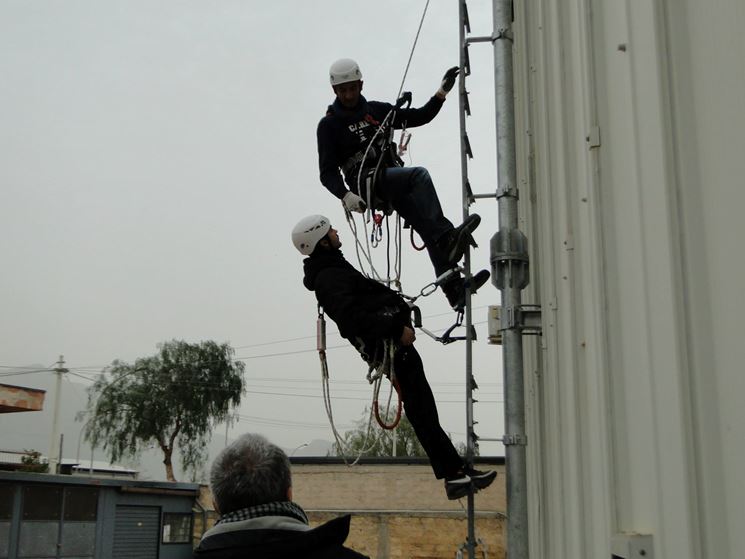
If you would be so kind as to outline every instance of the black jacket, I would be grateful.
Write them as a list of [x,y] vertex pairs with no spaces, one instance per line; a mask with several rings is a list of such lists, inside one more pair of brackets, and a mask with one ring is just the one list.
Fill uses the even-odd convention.
[[380,342],[386,339],[399,340],[405,326],[410,326],[410,310],[408,305],[396,292],[377,282],[367,278],[353,267],[343,256],[340,250],[318,251],[304,260],[304,286],[315,293],[317,299],[327,315],[337,324],[341,335],[355,345],[366,361],[370,361],[380,348]]
[[[361,95],[356,109],[345,109],[337,99],[328,108],[327,115],[318,123],[317,132],[320,178],[321,182],[332,194],[341,199],[347,192],[340,170],[349,159],[365,150],[379,126],[393,106],[388,103],[367,100]],[[444,101],[433,96],[426,104],[419,108],[398,109],[392,122],[393,128],[416,127],[429,123],[439,113]],[[346,183],[356,191],[356,171],[345,174]],[[374,159],[369,162],[374,165]]]
[[349,532],[350,516],[348,515],[330,521],[313,529],[296,520],[282,517],[264,517],[218,525],[206,532],[194,553],[194,559],[363,559],[370,558],[343,546]]

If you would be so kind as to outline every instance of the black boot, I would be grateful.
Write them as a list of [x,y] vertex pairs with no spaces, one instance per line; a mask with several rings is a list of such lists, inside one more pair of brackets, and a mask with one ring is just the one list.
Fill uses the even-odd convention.
[[497,472],[493,470],[481,471],[471,468],[465,468],[446,478],[444,483],[447,496],[449,500],[456,500],[464,497],[471,493],[487,488],[494,480],[497,476]]
[[444,235],[437,242],[438,248],[441,250],[450,266],[455,266],[460,260],[469,244],[474,247],[477,246],[471,234],[477,228],[480,223],[481,219],[478,214],[472,214],[459,226]]
[[[458,312],[462,311],[465,306],[465,298],[466,280],[459,276],[442,285],[442,289],[449,303],[453,309]],[[490,274],[487,270],[482,270],[471,276],[470,281],[470,289],[472,295],[476,293],[478,289],[488,281]]]

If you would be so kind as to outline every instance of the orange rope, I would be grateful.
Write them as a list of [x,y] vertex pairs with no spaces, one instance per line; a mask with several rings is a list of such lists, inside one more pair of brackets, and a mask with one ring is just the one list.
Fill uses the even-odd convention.
[[397,412],[394,420],[392,424],[386,424],[380,416],[377,395],[373,398],[373,404],[375,417],[380,427],[386,430],[392,430],[396,428],[401,420],[402,412],[402,403],[399,383],[394,378],[393,385],[395,389],[398,397]]
[[420,251],[424,250],[426,248],[426,244],[423,243],[421,246],[417,246],[414,239],[414,229],[412,226],[410,229],[410,238],[412,246],[415,250]]

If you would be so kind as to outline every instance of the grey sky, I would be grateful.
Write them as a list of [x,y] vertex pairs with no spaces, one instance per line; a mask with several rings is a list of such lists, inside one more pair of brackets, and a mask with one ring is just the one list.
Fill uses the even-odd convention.
[[[229,341],[247,361],[248,390],[241,413],[263,421],[241,421],[236,429],[260,431],[288,448],[315,438],[331,438],[322,404],[317,354],[313,352],[271,357],[256,356],[315,349],[315,299],[301,284],[301,258],[290,244],[289,233],[296,220],[309,213],[325,213],[340,230],[346,256],[357,265],[340,203],[318,183],[314,128],[332,99],[326,69],[338,57],[353,57],[361,64],[367,98],[394,101],[425,1],[344,2],[340,1],[52,1],[0,0],[0,282],[0,365],[50,364],[63,352],[71,369],[87,374],[117,358],[129,361],[154,352],[158,342],[170,339]],[[435,180],[447,217],[461,220],[457,97],[453,93],[435,122],[413,131],[410,164],[426,166]],[[405,87],[414,92],[414,105],[421,105],[434,93],[446,68],[458,63],[457,2],[438,0],[430,6]],[[472,47],[474,74],[468,81],[474,117],[468,122],[476,157],[470,169],[477,193],[496,189],[491,51],[485,44]],[[420,333],[418,345],[441,406],[442,424],[459,441],[465,437],[465,413],[463,401],[463,346],[440,347]],[[485,324],[475,348],[475,373],[483,389],[476,410],[480,434],[491,438],[502,434],[501,351],[485,344]],[[351,347],[329,351],[333,395],[369,399],[364,366]],[[433,278],[427,257],[405,244],[404,291],[414,293]],[[479,267],[489,267],[488,240],[496,229],[496,203],[482,202],[474,209],[484,216],[474,260]],[[440,293],[420,302],[430,329],[441,330],[454,318]],[[470,1],[473,32],[490,34],[491,2]],[[366,401],[337,399],[334,403],[339,425],[359,418]],[[487,305],[498,303],[498,292],[488,285],[474,301],[474,321],[485,321]],[[33,386],[33,375],[7,378],[7,382]],[[501,445],[483,444],[482,453],[502,453]],[[329,346],[340,345],[339,337],[329,336]],[[301,337],[305,339],[257,346]]]

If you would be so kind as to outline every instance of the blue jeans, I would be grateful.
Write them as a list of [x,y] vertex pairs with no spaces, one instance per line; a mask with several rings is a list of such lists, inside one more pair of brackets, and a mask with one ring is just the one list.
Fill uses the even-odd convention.
[[437,240],[453,229],[453,225],[444,215],[431,178],[427,170],[422,167],[392,167],[384,170],[381,181],[376,185],[376,195],[381,199],[390,203],[399,214],[419,235],[425,243],[436,274],[438,276],[448,270],[449,266],[442,251],[437,247]]

